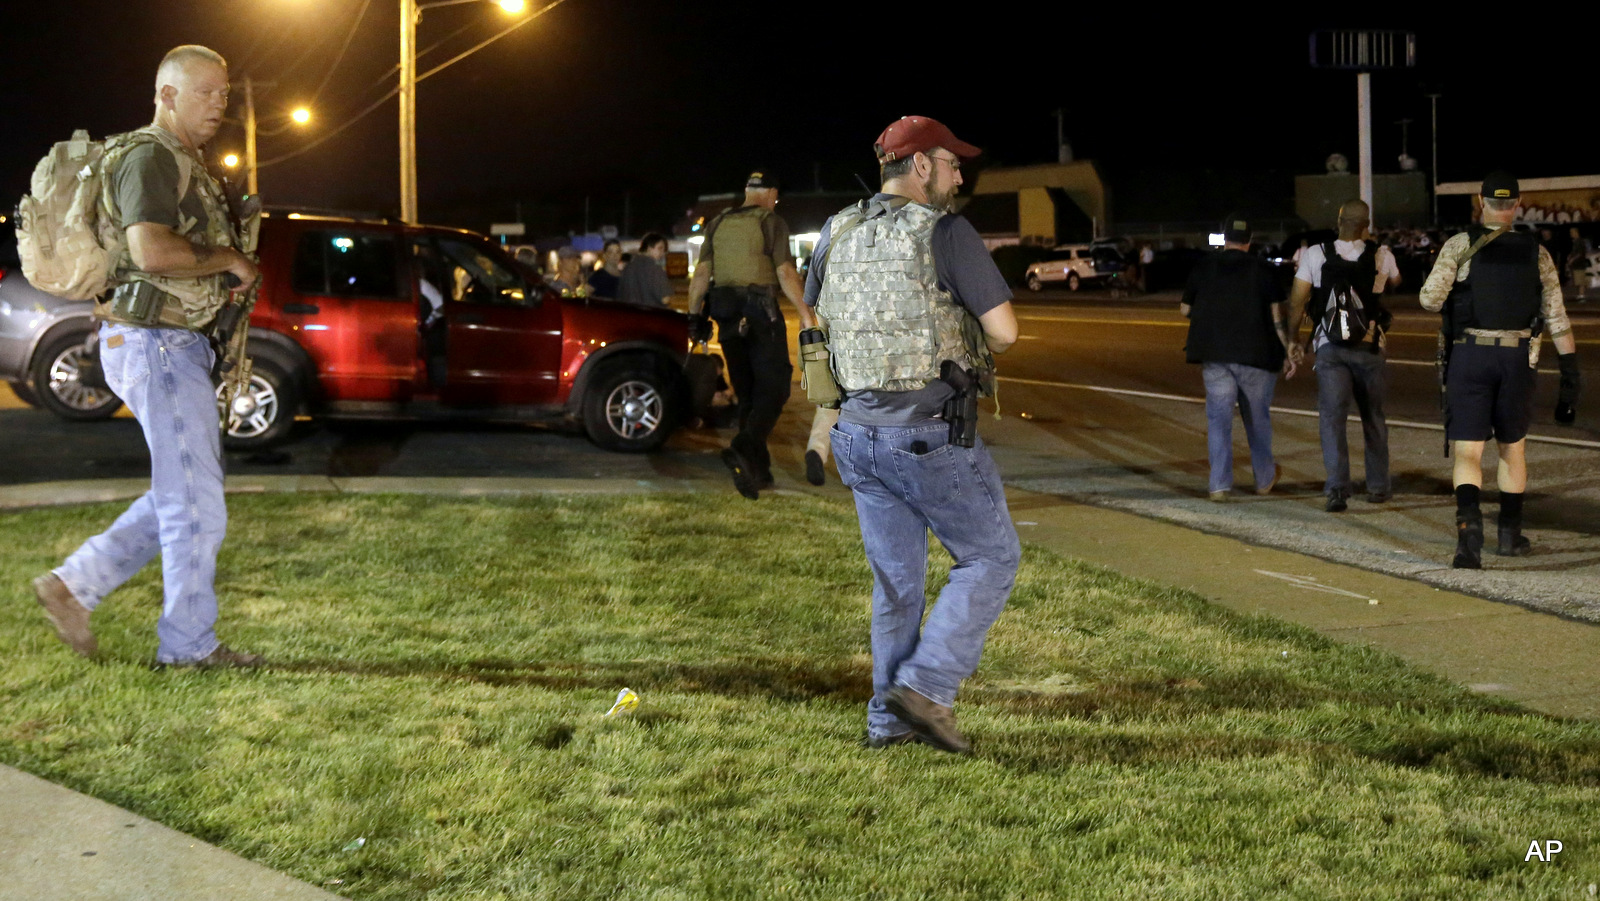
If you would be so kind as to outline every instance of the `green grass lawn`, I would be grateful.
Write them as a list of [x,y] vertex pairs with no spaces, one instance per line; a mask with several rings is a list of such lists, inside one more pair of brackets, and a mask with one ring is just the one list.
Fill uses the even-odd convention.
[[[27,584],[112,520],[121,504],[0,514],[0,633],[9,651],[0,661],[0,760],[133,810],[351,898],[1377,898],[1588,897],[1599,877],[1600,725],[1541,716],[1476,696],[1381,653],[1335,644],[1303,629],[1212,608],[1199,597],[1028,548],[1016,590],[957,709],[977,753],[966,759],[915,746],[862,750],[870,583],[852,510],[831,500],[783,496],[752,504],[735,497],[660,495],[474,501],[403,496],[235,496],[220,571],[223,640],[274,660],[265,672],[153,670],[160,570],[152,565],[95,613],[101,660],[81,661],[56,642]],[[1557,863],[1523,861],[1533,839],[1565,842]],[[636,713],[602,719],[623,685],[643,696]]]

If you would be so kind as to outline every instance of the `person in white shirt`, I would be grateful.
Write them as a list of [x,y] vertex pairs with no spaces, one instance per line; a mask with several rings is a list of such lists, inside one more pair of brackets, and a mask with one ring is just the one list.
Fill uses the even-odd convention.
[[[1354,199],[1339,210],[1337,241],[1304,248],[1288,302],[1293,314],[1291,358],[1297,366],[1308,349],[1314,354],[1318,386],[1320,433],[1326,477],[1326,511],[1343,513],[1352,492],[1346,424],[1352,399],[1359,410],[1363,431],[1367,502],[1383,503],[1392,496],[1386,421],[1383,408],[1388,384],[1383,335],[1390,319],[1382,304],[1383,292],[1400,284],[1401,276],[1391,250],[1369,239],[1370,211],[1366,203]],[[1335,286],[1348,283],[1370,326],[1362,336],[1329,335],[1325,318]],[[1313,324],[1307,347],[1298,340],[1300,323],[1309,311]]]

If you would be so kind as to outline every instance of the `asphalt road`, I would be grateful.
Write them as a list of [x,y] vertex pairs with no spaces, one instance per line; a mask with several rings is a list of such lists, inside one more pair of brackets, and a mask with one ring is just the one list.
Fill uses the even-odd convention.
[[[1578,427],[1558,427],[1550,419],[1556,384],[1553,353],[1547,346],[1536,398],[1527,522],[1538,553],[1515,561],[1491,557],[1483,574],[1449,570],[1453,510],[1432,363],[1437,318],[1400,298],[1389,348],[1391,452],[1396,498],[1382,507],[1356,501],[1346,515],[1325,514],[1321,504],[1322,462],[1316,427],[1314,376],[1308,371],[1280,384],[1275,407],[1275,448],[1286,473],[1278,493],[1264,499],[1253,496],[1242,429],[1236,430],[1237,504],[1213,504],[1206,499],[1205,423],[1199,369],[1182,361],[1185,321],[1177,314],[1176,294],[1117,300],[1092,292],[1018,296],[1022,341],[1001,359],[1000,421],[985,417],[982,428],[1010,484],[1190,526],[1580,618],[1600,620],[1600,557],[1593,538],[1600,516],[1600,479],[1594,466],[1600,445],[1600,384],[1593,381],[1580,406]],[[704,429],[680,432],[659,454],[623,455],[599,451],[576,432],[544,427],[347,423],[306,423],[294,442],[273,455],[228,455],[230,475],[429,476],[516,476],[696,481],[727,478],[715,454],[732,435]],[[0,384],[0,485],[84,479],[148,477],[148,460],[137,425],[124,413],[106,423],[72,424],[26,407]],[[811,411],[798,390],[773,442],[779,487],[801,486],[803,447]],[[1581,354],[1600,337],[1600,309],[1573,309]],[[1360,427],[1349,428],[1355,479],[1362,480]]]

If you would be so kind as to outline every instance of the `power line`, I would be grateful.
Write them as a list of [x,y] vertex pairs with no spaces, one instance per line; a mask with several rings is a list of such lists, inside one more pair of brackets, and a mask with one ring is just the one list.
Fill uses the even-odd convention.
[[314,110],[316,102],[330,81],[347,51],[365,15],[371,4],[371,0],[364,0],[363,5],[352,22],[351,26],[339,50],[322,81],[315,90],[309,103]]
[[[359,120],[372,113],[389,99],[398,95],[400,89],[396,86],[332,131],[303,147],[256,164],[258,170],[296,157],[314,149],[355,124]],[[444,69],[533,21],[566,1],[555,0],[528,17],[509,26],[464,52],[418,76],[417,82]]]

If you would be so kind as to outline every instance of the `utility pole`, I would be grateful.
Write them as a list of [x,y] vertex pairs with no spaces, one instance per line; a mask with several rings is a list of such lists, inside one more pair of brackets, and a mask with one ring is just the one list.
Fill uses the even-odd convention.
[[1431,176],[1432,186],[1432,220],[1435,227],[1439,224],[1438,199],[1438,188],[1439,180],[1438,157],[1437,112],[1437,102],[1442,94],[1436,93],[1425,95],[1430,99],[1431,107],[1431,126],[1432,148]]
[[415,223],[418,217],[415,130],[416,55],[415,40],[418,15],[417,0],[399,0],[400,10],[399,122],[400,210],[401,220]]
[[247,192],[252,195],[259,195],[257,161],[257,138],[256,115],[253,92],[253,80],[247,75],[244,80],[246,152]]
[[1367,204],[1372,221],[1376,222],[1375,207],[1373,197],[1373,186],[1371,128],[1371,73],[1366,71],[1358,72],[1359,144],[1359,190],[1361,199]]

